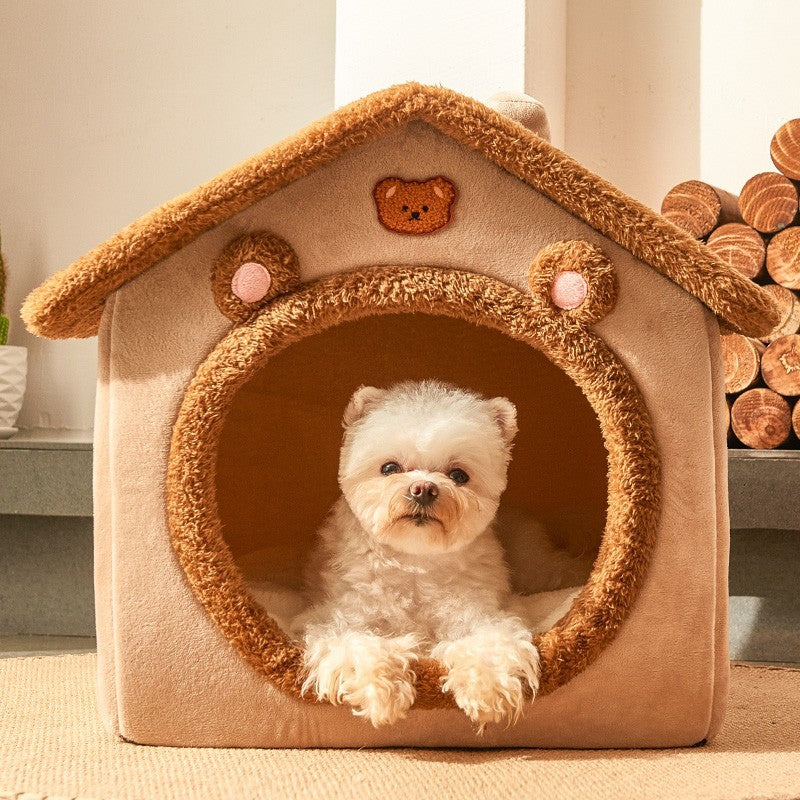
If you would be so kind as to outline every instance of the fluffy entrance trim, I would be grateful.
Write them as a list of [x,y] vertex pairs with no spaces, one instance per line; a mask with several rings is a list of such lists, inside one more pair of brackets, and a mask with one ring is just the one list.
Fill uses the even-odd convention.
[[[168,511],[172,542],[193,591],[221,631],[248,663],[277,686],[299,698],[304,678],[301,646],[291,640],[249,593],[223,538],[215,494],[215,464],[220,434],[227,409],[239,388],[274,355],[295,342],[341,323],[377,314],[426,313],[457,318],[495,330],[540,350],[576,382],[596,412],[608,454],[608,511],[605,531],[593,572],[567,615],[557,625],[534,640],[540,651],[542,664],[541,695],[554,691],[590,664],[613,639],[635,602],[650,560],[660,508],[660,464],[648,411],[632,377],[605,343],[585,325],[495,279],[479,274],[432,267],[382,267],[333,275],[275,299],[254,318],[232,329],[200,366],[185,395],[173,432],[168,480]],[[442,692],[443,665],[430,659],[416,665],[417,708],[452,707],[452,699]]]

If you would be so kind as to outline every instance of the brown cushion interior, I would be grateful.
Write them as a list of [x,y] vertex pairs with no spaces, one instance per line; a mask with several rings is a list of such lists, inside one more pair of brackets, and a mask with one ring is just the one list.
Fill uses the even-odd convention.
[[596,415],[578,387],[538,350],[490,329],[457,319],[418,313],[371,317],[338,325],[297,342],[274,356],[243,386],[228,409],[218,448],[216,495],[224,537],[239,568],[248,579],[277,581],[288,586],[298,586],[314,533],[337,494],[338,453],[342,435],[341,416],[351,393],[361,384],[386,386],[398,380],[436,378],[478,391],[487,396],[505,395],[517,405],[519,426],[505,499],[532,512],[547,528],[556,542],[576,551],[596,550],[605,524],[607,498],[606,453]]

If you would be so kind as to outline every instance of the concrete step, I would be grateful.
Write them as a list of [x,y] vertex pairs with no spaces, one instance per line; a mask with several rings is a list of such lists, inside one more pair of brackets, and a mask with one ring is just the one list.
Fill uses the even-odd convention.
[[93,637],[0,635],[0,658],[39,656],[57,654],[91,652],[96,650],[96,639]]

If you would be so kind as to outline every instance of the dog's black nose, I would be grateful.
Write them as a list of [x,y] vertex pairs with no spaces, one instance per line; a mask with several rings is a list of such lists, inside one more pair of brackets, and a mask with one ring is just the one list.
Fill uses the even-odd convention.
[[438,486],[434,483],[429,481],[420,481],[411,485],[410,492],[412,498],[419,506],[426,507],[432,504],[438,496],[439,492]]
[[420,218],[420,212],[418,211],[412,211],[411,214],[412,219],[417,220]]

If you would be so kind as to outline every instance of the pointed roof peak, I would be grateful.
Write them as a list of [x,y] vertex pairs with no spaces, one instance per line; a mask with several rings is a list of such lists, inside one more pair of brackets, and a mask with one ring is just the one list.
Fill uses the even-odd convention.
[[374,140],[419,119],[518,178],[696,296],[727,326],[753,336],[768,332],[778,320],[771,299],[760,288],[726,266],[700,244],[656,213],[588,170],[526,127],[481,103],[448,89],[408,82],[382,90],[340,108],[204,184],[145,215],[34,290],[23,305],[23,317],[32,332],[54,338],[95,336],[106,298],[124,284],[232,216],[291,183],[334,161],[353,148]]

